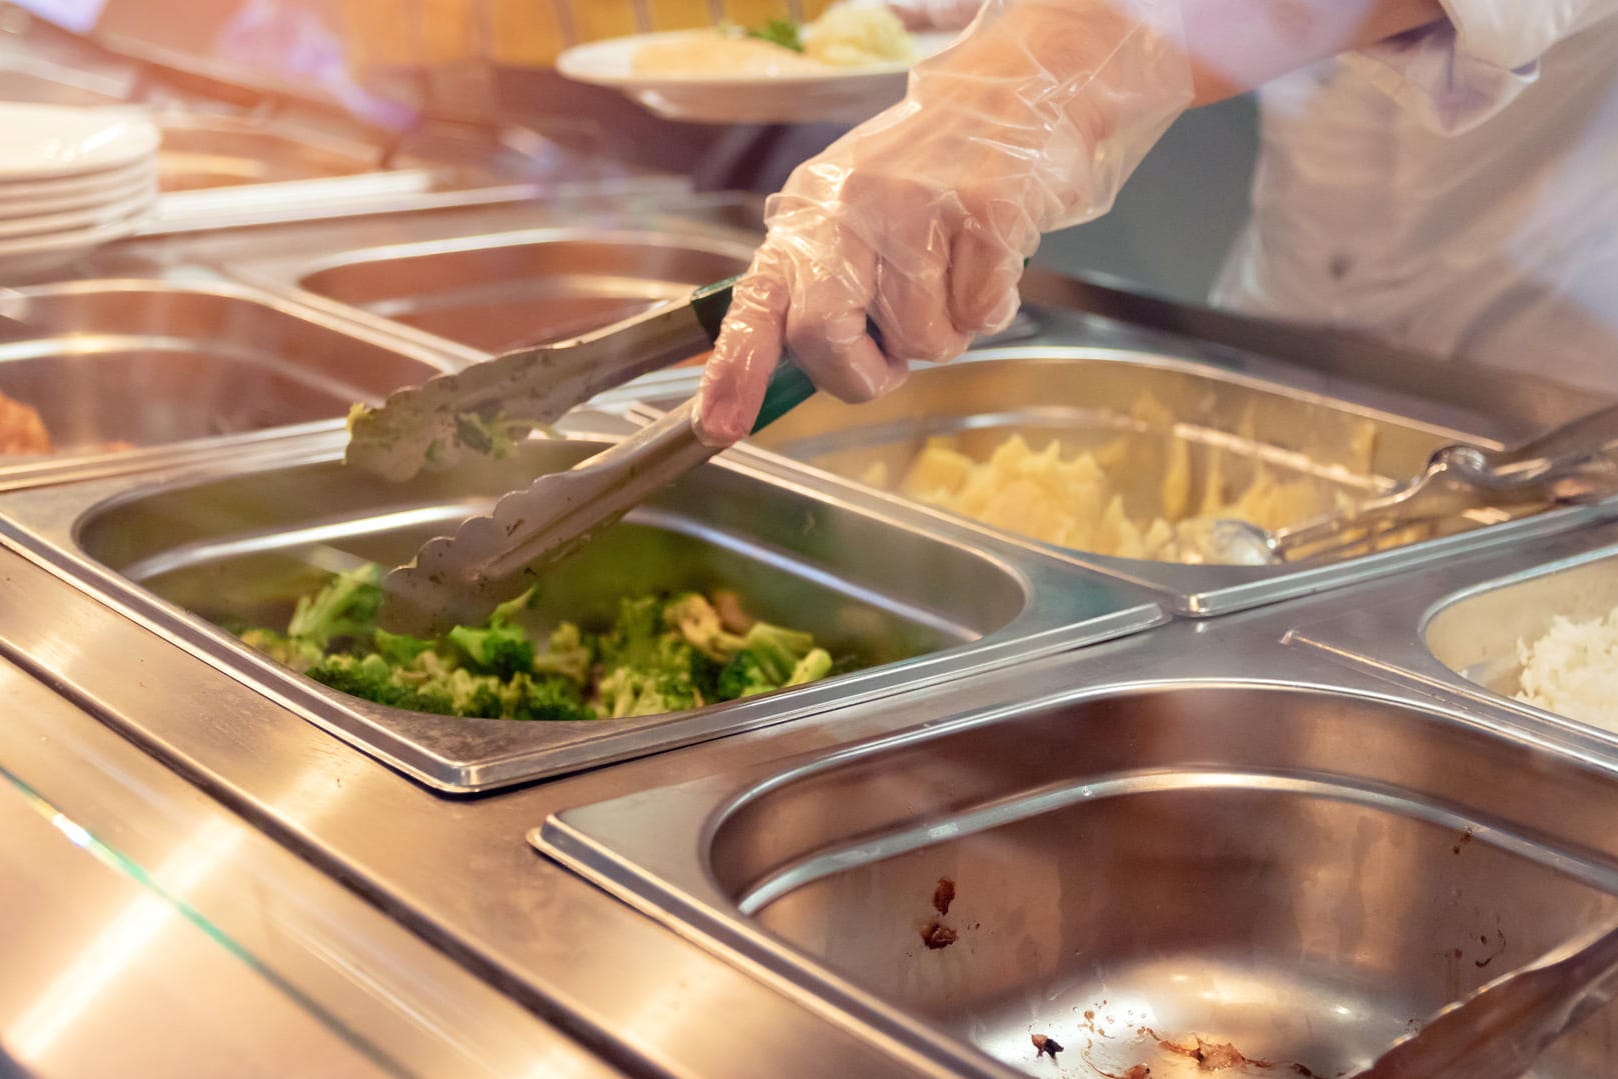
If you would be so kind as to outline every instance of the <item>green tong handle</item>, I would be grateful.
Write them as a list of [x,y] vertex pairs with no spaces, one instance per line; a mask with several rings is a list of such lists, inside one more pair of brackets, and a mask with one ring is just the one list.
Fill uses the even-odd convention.
[[[784,356],[771,376],[752,432],[756,433],[775,421],[816,393],[814,384],[799,367]],[[697,289],[693,294],[689,304],[712,342],[716,342],[732,297],[732,287],[741,278],[737,276]],[[867,332],[880,347],[881,335],[873,321],[867,319]]]
[[[809,398],[816,391],[813,382],[787,357],[783,357],[770,379],[757,420],[751,432],[755,434]],[[708,335],[710,342],[716,342],[722,322],[731,300],[733,286],[741,279],[739,275],[695,290],[690,302],[692,309]],[[881,347],[882,337],[875,323],[867,318],[867,334]],[[1024,258],[1023,265],[1026,269],[1031,260]]]

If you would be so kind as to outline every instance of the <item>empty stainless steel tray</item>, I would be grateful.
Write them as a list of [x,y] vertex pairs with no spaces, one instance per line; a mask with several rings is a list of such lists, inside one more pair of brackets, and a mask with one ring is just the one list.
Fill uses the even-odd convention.
[[57,453],[49,457],[0,457],[0,490],[110,471],[140,469],[219,448],[222,439],[256,433],[278,438],[345,415],[354,401],[375,401],[390,391],[453,367],[441,356],[243,288],[224,285],[184,285],[142,280],[97,280],[19,289],[0,302],[0,311],[21,320],[38,335],[0,342],[0,393],[38,409]]
[[[753,444],[801,463],[860,482],[879,468],[893,484],[932,435],[950,435],[962,451],[979,460],[1012,434],[1022,434],[1036,450],[1055,440],[1066,454],[1116,443],[1126,449],[1108,475],[1116,477],[1129,515],[1144,522],[1161,512],[1169,440],[1187,445],[1189,503],[1195,508],[1216,464],[1227,495],[1245,489],[1259,464],[1275,480],[1303,480],[1322,493],[1367,494],[1420,471],[1433,449],[1458,439],[1493,447],[1490,438],[1449,430],[1211,366],[1163,355],[1090,347],[1022,346],[978,350],[949,365],[915,368],[904,387],[872,403],[852,407],[818,396],[757,435]],[[1102,570],[1163,592],[1180,612],[1193,615],[1221,614],[1366,579],[1480,545],[1562,529],[1592,516],[1589,508],[1542,513],[1483,533],[1473,530],[1328,564],[1300,563],[1274,567],[1191,565],[1106,556],[1044,544],[975,521],[969,526],[1012,542],[1028,543],[1082,566]],[[696,378],[673,372],[646,383],[648,404],[665,407],[695,389]],[[1143,400],[1173,421],[1170,429],[1132,415]],[[1454,525],[1504,520],[1504,514],[1485,513]],[[926,510],[938,518],[960,519],[942,510]],[[1361,452],[1368,445],[1371,468],[1366,471]]]
[[694,287],[730,277],[745,268],[751,256],[751,243],[738,237],[711,232],[644,232],[551,228],[412,243],[348,252],[306,268],[296,285],[308,292],[485,352],[564,339],[636,314],[659,302],[685,297]]
[[302,130],[296,132],[279,130],[259,118],[173,110],[166,110],[157,116],[163,135],[158,157],[159,187],[165,194],[248,184],[323,179],[383,171],[381,148],[358,141]]
[[17,493],[0,499],[11,541],[91,590],[113,597],[189,650],[430,786],[459,792],[487,789],[634,756],[975,672],[981,668],[1138,630],[1163,620],[1161,609],[1103,577],[1077,580],[1055,563],[945,529],[924,530],[912,519],[777,484],[739,467],[703,466],[552,574],[543,596],[543,611],[555,620],[605,618],[623,594],[728,586],[738,591],[756,616],[810,629],[836,650],[854,652],[873,668],[781,693],[672,715],[573,723],[532,723],[450,718],[394,710],[336,693],[252,653],[206,619],[284,626],[292,600],[348,555],[394,563],[536,473],[568,466],[600,449],[599,443],[535,441],[505,461],[478,460],[452,471],[393,487],[343,468],[329,451],[311,452],[295,464],[231,473],[224,462],[213,473],[179,482],[108,481]]
[[[1226,1043],[1253,1064],[1226,1075],[1339,1075],[1366,1062],[1429,1013],[1618,910],[1618,842],[1610,825],[1618,805],[1613,773],[1489,734],[1453,713],[1343,689],[1244,681],[1161,681],[1088,690],[983,714],[916,714],[929,723],[860,744],[556,813],[530,837],[541,850],[789,992],[818,999],[873,1042],[940,1075],[1113,1075],[1146,1064],[1153,1079],[1207,1074],[1194,1052]],[[1542,1079],[1618,1075],[1612,1008],[1561,1041],[1533,1072]],[[1054,1039],[1067,1050],[1056,1063],[1035,1057],[1034,1034]]]

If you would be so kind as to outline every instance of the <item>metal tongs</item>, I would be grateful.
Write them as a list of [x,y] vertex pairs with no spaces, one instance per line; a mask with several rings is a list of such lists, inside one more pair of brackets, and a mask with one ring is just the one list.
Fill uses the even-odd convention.
[[1183,523],[1182,539],[1212,562],[1228,564],[1275,564],[1297,556],[1316,558],[1335,556],[1374,542],[1375,538],[1407,527],[1450,519],[1471,509],[1593,500],[1618,491],[1618,406],[1610,406],[1574,420],[1517,447],[1495,451],[1467,445],[1450,445],[1434,452],[1422,474],[1347,511],[1271,532],[1239,519],[1207,518]]
[[1527,966],[1506,974],[1482,987],[1465,1000],[1441,1010],[1416,1032],[1398,1041],[1367,1068],[1354,1074],[1352,1079],[1518,1079],[1551,1043],[1613,997],[1618,983],[1618,922],[1598,927]]
[[[393,481],[406,481],[422,470],[439,470],[489,449],[486,421],[493,417],[526,429],[551,423],[597,394],[711,348],[730,302],[733,279],[696,290],[686,302],[668,305],[574,340],[518,350],[392,394],[380,407],[354,415],[346,462]],[[568,470],[538,477],[528,488],[502,496],[491,514],[467,518],[452,535],[427,541],[409,564],[391,570],[384,578],[380,623],[390,631],[426,635],[484,621],[498,604],[524,591],[546,568],[575,551],[646,498],[719,452],[699,441],[692,426],[694,401],[688,401],[658,421]],[[781,416],[814,393],[813,385],[799,369],[784,360],[772,375],[755,431]]]

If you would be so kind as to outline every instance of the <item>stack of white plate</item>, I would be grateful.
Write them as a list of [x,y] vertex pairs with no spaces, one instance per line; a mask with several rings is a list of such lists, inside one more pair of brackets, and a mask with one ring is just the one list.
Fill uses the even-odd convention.
[[42,266],[64,262],[91,248],[134,233],[154,205],[157,193],[157,152],[161,132],[139,111],[124,107],[93,108],[0,102],[0,275],[36,270]]

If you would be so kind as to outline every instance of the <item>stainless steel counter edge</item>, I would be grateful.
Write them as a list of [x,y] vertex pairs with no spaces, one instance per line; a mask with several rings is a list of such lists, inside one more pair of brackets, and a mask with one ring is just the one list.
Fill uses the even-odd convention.
[[[117,1072],[134,1075],[219,1074],[248,1075],[608,1075],[612,1069],[423,943],[338,883],[225,809],[105,725],[8,662],[0,661],[0,694],[8,720],[0,729],[0,791],[7,805],[5,859],[29,857],[4,875],[8,977],[0,1008],[0,1045],[38,1076]],[[56,909],[74,914],[53,933],[40,932]],[[36,842],[24,844],[29,817],[38,821]],[[139,1037],[125,1036],[130,1024],[147,1027]],[[28,972],[55,973],[34,981]]]

